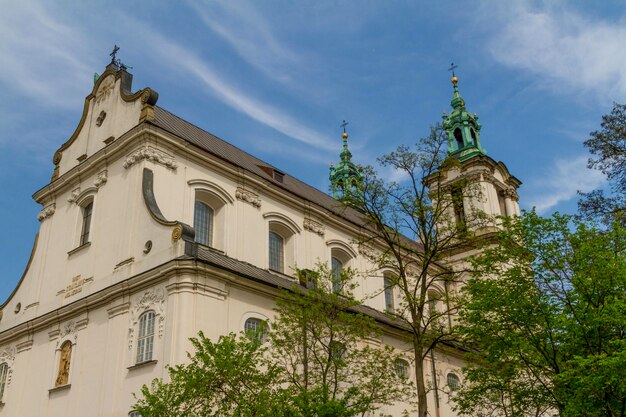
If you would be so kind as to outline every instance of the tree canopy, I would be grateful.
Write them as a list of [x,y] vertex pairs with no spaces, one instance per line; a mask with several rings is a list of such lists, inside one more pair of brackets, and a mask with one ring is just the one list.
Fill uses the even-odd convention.
[[614,103],[612,111],[602,117],[601,129],[590,133],[590,137],[583,143],[592,155],[588,163],[588,168],[597,169],[606,175],[610,183],[610,194],[606,194],[603,190],[597,190],[584,194],[579,204],[581,215],[598,218],[610,222],[616,218],[626,223],[626,105]]
[[300,275],[308,280],[308,289],[294,285],[293,291],[283,291],[277,300],[276,318],[255,332],[239,335],[231,334],[222,336],[214,343],[202,333],[191,340],[194,350],[189,356],[189,363],[169,368],[169,381],[154,380],[150,387],[144,386],[135,408],[143,417],[224,417],[228,416],[247,417],[281,416],[288,417],[350,417],[363,416],[399,401],[410,401],[412,386],[407,379],[395,371],[395,365],[402,357],[389,346],[379,347],[380,328],[371,318],[355,311],[360,304],[351,294],[353,272],[347,269],[340,272],[340,292],[332,291],[333,273],[324,265],[316,271],[299,271]]
[[525,212],[520,218],[502,219],[503,227],[497,237],[497,244],[487,249],[473,260],[474,273],[464,290],[467,298],[460,312],[462,323],[461,329],[467,344],[476,350],[472,364],[465,371],[465,385],[456,397],[457,409],[462,415],[480,416],[608,416],[624,416],[626,408],[626,229],[618,221],[608,228],[557,214],[544,219],[534,212]]

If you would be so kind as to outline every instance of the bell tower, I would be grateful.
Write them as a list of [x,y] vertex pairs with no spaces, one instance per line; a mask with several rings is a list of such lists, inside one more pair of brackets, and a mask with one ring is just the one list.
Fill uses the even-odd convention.
[[[505,164],[490,158],[481,144],[481,125],[476,114],[472,114],[467,110],[466,103],[459,91],[457,76],[453,73],[451,80],[453,87],[453,96],[451,101],[452,111],[443,115],[443,128],[449,141],[448,156],[459,161],[435,180],[435,176],[431,176],[429,187],[437,187],[449,194],[448,198],[453,202],[450,216],[458,224],[462,224],[477,233],[487,233],[497,227],[496,216],[512,216],[520,214],[517,189],[522,184],[517,178],[510,174]],[[471,224],[469,218],[486,220]]]

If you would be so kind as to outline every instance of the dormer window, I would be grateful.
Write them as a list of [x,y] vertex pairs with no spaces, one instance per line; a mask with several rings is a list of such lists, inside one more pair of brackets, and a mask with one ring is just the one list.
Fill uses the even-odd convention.
[[274,170],[274,179],[279,182],[282,183],[283,183],[284,178],[284,174],[276,170]]

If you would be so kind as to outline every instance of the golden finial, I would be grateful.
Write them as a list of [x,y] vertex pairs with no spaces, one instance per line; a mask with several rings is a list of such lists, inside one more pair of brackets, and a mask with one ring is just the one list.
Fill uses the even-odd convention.
[[456,76],[454,70],[459,67],[453,63],[451,63],[451,67],[448,70],[452,72],[452,79],[451,77],[452,84],[456,86],[458,82],[458,78]]
[[344,140],[348,138],[348,135],[345,128],[349,123],[344,120],[342,121],[344,122],[340,125],[343,129],[343,132],[342,137]]

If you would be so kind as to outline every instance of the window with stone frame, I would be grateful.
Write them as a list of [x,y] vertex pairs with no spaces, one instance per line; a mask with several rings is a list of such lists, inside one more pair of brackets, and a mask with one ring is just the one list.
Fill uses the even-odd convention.
[[387,272],[383,275],[384,294],[385,302],[385,311],[391,313],[395,312],[395,294],[394,287],[395,277],[391,273]]
[[344,284],[346,284],[342,281],[344,278],[342,272],[346,270],[349,267],[353,257],[345,250],[340,247],[336,246],[331,248],[331,287],[333,292],[337,293],[341,293],[344,289]]
[[206,246],[212,246],[213,240],[214,210],[207,204],[203,201],[196,199],[194,207],[194,219],[195,241]]
[[0,403],[4,403],[4,395],[7,383],[9,367],[7,362],[3,362],[0,366]]
[[450,391],[450,392],[454,392],[458,390],[460,387],[460,380],[458,376],[454,373],[451,372],[447,374],[447,385]]
[[93,199],[86,204],[82,208],[82,223],[80,239],[80,246],[84,245],[90,242],[90,236],[92,219],[93,209]]
[[285,239],[279,234],[274,231],[270,230],[269,233],[268,244],[269,242],[269,269],[279,272],[284,273],[284,243]]
[[398,377],[404,379],[408,379],[409,377],[409,363],[405,360],[399,358],[395,360],[394,365],[394,371]]
[[244,326],[244,332],[247,336],[251,338],[255,338],[262,342],[263,342],[267,339],[268,325],[266,321],[262,319],[254,317],[246,319]]
[[156,316],[154,311],[150,310],[145,312],[140,316],[138,326],[137,348],[136,355],[136,363],[138,364],[150,361],[153,359],[154,346],[155,324]]

